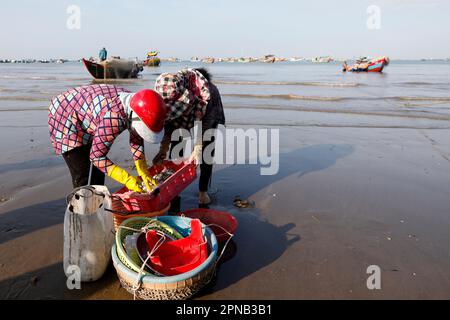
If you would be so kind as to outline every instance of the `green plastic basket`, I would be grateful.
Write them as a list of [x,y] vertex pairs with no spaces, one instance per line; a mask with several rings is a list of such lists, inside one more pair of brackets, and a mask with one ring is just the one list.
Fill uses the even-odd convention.
[[[134,231],[126,228],[136,229],[134,230],[140,230],[148,225],[148,230],[152,230],[150,229],[161,231],[175,239],[179,239],[183,238],[181,234],[173,228],[165,223],[152,218],[139,217],[135,217],[126,220],[121,224],[116,233],[116,240],[117,254],[121,262],[128,268],[133,271],[137,272],[141,269],[142,263],[137,255],[129,254],[126,251],[124,245],[125,238],[130,235],[139,231]],[[142,272],[145,275],[152,275],[144,269]]]

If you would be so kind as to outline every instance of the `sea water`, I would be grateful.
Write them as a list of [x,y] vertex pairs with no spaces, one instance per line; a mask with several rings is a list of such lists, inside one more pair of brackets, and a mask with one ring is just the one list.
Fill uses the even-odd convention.
[[[383,73],[343,73],[340,63],[321,64],[304,62],[281,62],[272,64],[258,63],[222,63],[208,64],[188,62],[162,63],[160,67],[146,68],[138,79],[121,80],[107,82],[135,91],[146,88],[153,88],[156,77],[163,72],[175,72],[183,68],[205,67],[213,74],[213,80],[221,91],[228,125],[290,126],[382,127],[431,128],[450,128],[450,61],[397,61],[393,60]],[[0,64],[0,112],[19,110],[26,112],[33,110],[46,111],[52,97],[72,87],[100,83],[94,81],[80,62],[71,62],[63,64]]]

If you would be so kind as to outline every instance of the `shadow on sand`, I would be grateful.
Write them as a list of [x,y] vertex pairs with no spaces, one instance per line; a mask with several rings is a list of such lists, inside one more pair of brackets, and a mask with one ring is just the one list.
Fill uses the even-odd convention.
[[[220,194],[220,199],[217,204],[210,208],[229,211],[238,219],[239,227],[236,235],[233,240],[235,244],[226,252],[228,262],[224,263],[220,269],[217,277],[200,296],[223,289],[231,285],[274,262],[294,243],[301,240],[300,235],[288,232],[297,226],[292,222],[281,226],[277,226],[262,218],[256,203],[256,208],[250,209],[238,209],[231,205],[235,196],[239,195],[243,199],[247,198],[276,182],[293,175],[299,179],[307,174],[325,169],[334,165],[338,159],[348,156],[353,152],[353,147],[349,145],[314,145],[286,153],[280,154],[280,161],[279,172],[272,176],[260,176],[260,166],[254,165],[236,165],[214,172],[214,180],[218,182],[223,190]],[[236,177],[240,178],[236,181]]]

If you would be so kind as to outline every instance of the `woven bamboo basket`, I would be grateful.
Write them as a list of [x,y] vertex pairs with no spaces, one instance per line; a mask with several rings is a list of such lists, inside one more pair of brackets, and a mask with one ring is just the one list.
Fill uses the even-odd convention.
[[[150,274],[144,274],[136,272],[127,267],[119,258],[117,254],[117,248],[115,244],[112,249],[112,260],[122,286],[137,299],[148,300],[184,300],[191,297],[207,285],[213,278],[215,274],[218,248],[217,240],[212,230],[204,225],[205,235],[208,243],[210,254],[206,261],[196,268],[188,272],[179,275],[166,277],[160,277]],[[189,235],[189,229],[185,227],[177,228],[179,225],[189,223],[189,218],[163,216],[156,218],[176,229],[184,236]]]
[[144,217],[148,218],[165,215],[168,211],[170,207],[170,204],[166,207],[159,211],[151,212],[128,212],[124,206],[120,198],[112,196],[112,200],[111,211],[113,214],[114,227],[116,232],[117,232],[119,226],[126,220],[130,218],[139,217]]

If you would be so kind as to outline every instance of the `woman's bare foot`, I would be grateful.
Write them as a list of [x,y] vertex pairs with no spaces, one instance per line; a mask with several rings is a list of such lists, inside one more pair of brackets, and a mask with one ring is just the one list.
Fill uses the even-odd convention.
[[199,192],[199,204],[204,205],[209,205],[211,202],[211,200],[207,192]]

